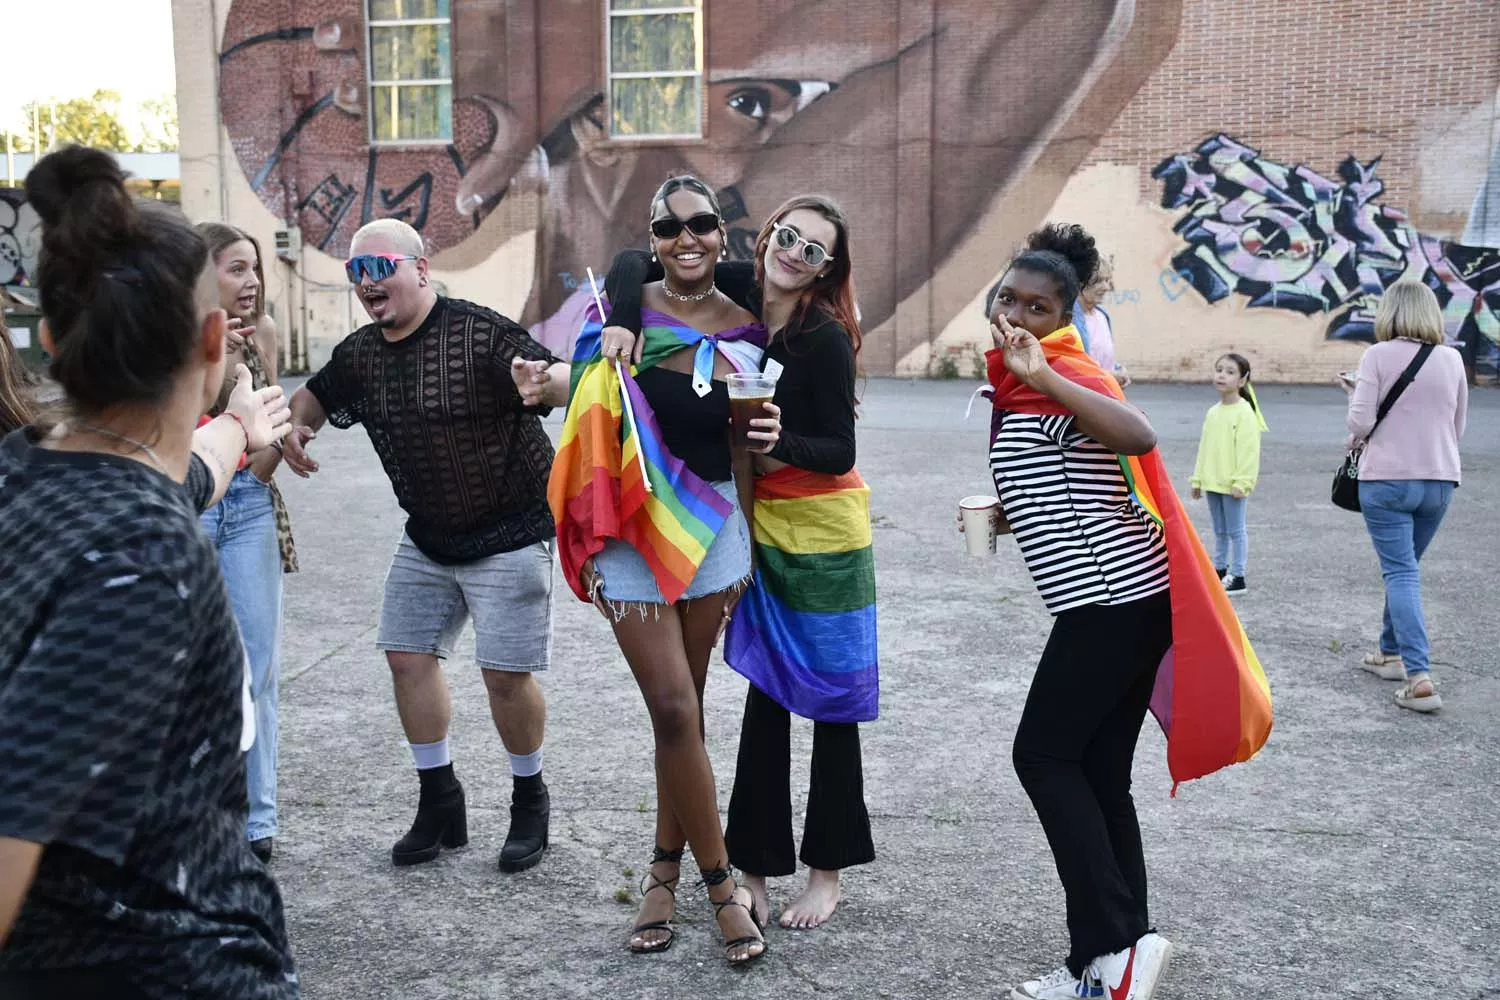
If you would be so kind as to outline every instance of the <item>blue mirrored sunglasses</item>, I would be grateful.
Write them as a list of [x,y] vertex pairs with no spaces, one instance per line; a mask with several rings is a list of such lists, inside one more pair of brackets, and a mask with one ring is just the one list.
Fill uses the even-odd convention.
[[394,274],[400,261],[419,259],[413,255],[377,254],[363,254],[352,257],[345,262],[346,275],[351,283],[358,284],[367,277],[376,282],[386,280]]

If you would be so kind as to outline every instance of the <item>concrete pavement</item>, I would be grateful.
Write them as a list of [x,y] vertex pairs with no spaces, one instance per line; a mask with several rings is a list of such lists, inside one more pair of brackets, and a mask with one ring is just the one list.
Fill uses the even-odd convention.
[[[957,498],[990,489],[984,452],[987,414],[961,419],[971,382],[912,382],[870,381],[860,424],[860,468],[872,486],[881,616],[882,718],[864,729],[866,789],[880,859],[846,877],[845,902],[829,926],[812,932],[769,931],[770,953],[745,972],[726,967],[705,893],[683,879],[677,945],[667,955],[633,956],[624,949],[652,839],[651,737],[645,709],[604,620],[558,582],[546,767],[553,798],[552,847],[540,868],[509,877],[494,868],[506,825],[510,778],[466,638],[448,671],[454,694],[453,755],[469,796],[471,845],[425,866],[392,869],[387,850],[411,820],[417,790],[382,658],[373,647],[383,574],[403,520],[363,431],[325,431],[313,446],[323,471],[309,482],[282,473],[304,571],[288,579],[281,732],[281,826],[274,869],[283,888],[305,996],[310,1000],[370,998],[1003,997],[1014,983],[1059,965],[1066,948],[1061,892],[1041,830],[1010,766],[1010,740],[1050,622],[1011,542],[992,560],[967,559],[953,524]],[[1379,628],[1380,574],[1361,520],[1328,504],[1329,479],[1340,455],[1344,395],[1336,389],[1267,387],[1260,393],[1273,432],[1265,438],[1262,483],[1249,504],[1250,592],[1237,605],[1273,684],[1277,728],[1258,759],[1187,785],[1171,800],[1161,733],[1149,719],[1138,753],[1135,788],[1150,867],[1153,919],[1178,948],[1161,1000],[1306,997],[1475,998],[1500,995],[1496,810],[1500,754],[1500,660],[1495,651],[1500,469],[1500,392],[1475,390],[1464,454],[1467,479],[1424,562],[1424,598],[1446,710],[1424,718],[1394,706],[1393,687],[1356,668]],[[1139,386],[1130,395],[1151,414],[1179,485],[1186,486],[1203,412],[1215,399],[1209,386]],[[727,805],[745,683],[716,658],[707,695],[708,743]],[[794,725],[794,795],[805,795],[810,726]],[[790,898],[801,878],[773,882],[773,899]]]

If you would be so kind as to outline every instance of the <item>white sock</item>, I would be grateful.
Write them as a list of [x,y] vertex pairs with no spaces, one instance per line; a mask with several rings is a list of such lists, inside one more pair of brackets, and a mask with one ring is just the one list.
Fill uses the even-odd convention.
[[451,763],[448,740],[445,738],[437,742],[425,744],[408,744],[417,770],[425,770],[441,767]]
[[534,752],[527,754],[509,754],[511,763],[512,772],[515,777],[530,777],[540,773],[543,765],[543,746],[539,746]]

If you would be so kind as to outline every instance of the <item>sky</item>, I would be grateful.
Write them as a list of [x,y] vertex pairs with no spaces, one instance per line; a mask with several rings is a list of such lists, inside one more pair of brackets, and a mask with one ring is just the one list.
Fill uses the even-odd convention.
[[176,91],[170,0],[0,0],[0,17],[4,38],[0,67],[0,126],[22,127],[21,108],[31,100],[87,96],[102,88],[120,92],[127,129],[137,103]]

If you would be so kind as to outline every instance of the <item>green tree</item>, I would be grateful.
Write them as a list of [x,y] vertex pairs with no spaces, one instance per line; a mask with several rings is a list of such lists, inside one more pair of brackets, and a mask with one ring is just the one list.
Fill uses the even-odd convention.
[[39,127],[42,151],[60,144],[75,143],[116,151],[129,151],[133,144],[119,117],[120,95],[114,91],[98,90],[90,97],[82,97],[56,102],[35,102],[24,107],[14,143],[17,150],[32,151],[34,147],[33,122]]
[[140,120],[142,137],[135,150],[139,152],[172,152],[178,150],[179,142],[177,108],[174,94],[168,94],[159,98],[143,102],[140,106]]

